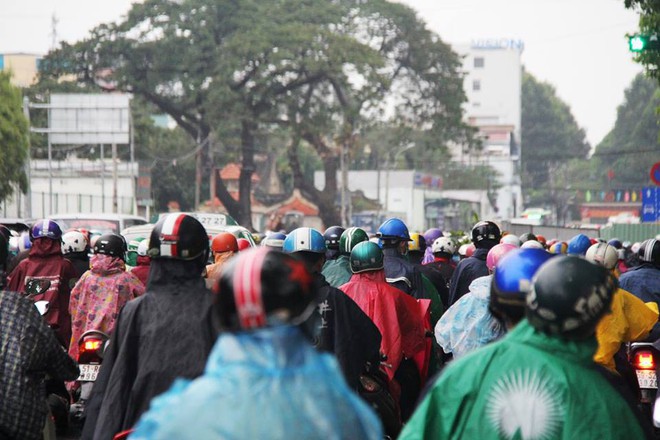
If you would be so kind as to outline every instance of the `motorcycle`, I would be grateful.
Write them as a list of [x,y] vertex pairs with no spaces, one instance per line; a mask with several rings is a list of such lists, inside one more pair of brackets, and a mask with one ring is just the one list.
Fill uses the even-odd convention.
[[109,336],[104,332],[97,330],[90,330],[83,333],[78,342],[79,352],[77,361],[79,365],[80,373],[72,390],[74,402],[71,406],[71,417],[77,422],[82,423],[84,418],[84,410],[86,403],[90,396],[92,388],[95,382],[103,360],[103,355],[109,341]]
[[372,407],[379,417],[383,425],[385,431],[386,437],[392,439],[397,437],[402,427],[399,407],[396,401],[391,394],[389,388],[389,381],[387,375],[382,369],[392,366],[386,363],[386,357],[382,354],[380,365],[374,365],[368,361],[363,372],[360,376],[358,394]]
[[[658,386],[657,383],[657,367],[660,360],[660,352],[654,343],[648,342],[632,342],[629,348],[629,356],[630,364],[634,370],[639,388],[639,405],[640,409],[644,415],[650,417],[653,413],[654,424],[656,424],[653,409],[656,399]],[[655,426],[660,428],[660,425]],[[656,404],[656,411],[658,409]]]
[[[46,430],[49,431],[54,430],[57,435],[62,435],[67,432],[69,425],[69,396],[63,382],[58,380],[53,379],[47,376],[45,379],[46,396],[49,412],[49,418]],[[50,302],[45,300],[39,300],[34,303],[40,315],[44,316],[48,313]]]

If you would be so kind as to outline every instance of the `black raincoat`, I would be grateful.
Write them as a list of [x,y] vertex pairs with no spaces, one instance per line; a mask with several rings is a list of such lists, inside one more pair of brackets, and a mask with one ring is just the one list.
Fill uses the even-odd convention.
[[82,439],[112,439],[116,433],[131,428],[148,408],[152,398],[166,391],[177,377],[194,378],[201,375],[217,335],[213,328],[211,316],[211,292],[206,288],[201,273],[204,267],[197,261],[183,261],[158,259],[152,261],[149,281],[145,294],[127,303],[120,314],[87,408]]

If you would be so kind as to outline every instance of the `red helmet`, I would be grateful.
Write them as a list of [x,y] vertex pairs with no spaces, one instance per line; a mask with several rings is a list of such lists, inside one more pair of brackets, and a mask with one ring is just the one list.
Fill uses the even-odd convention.
[[240,239],[237,239],[238,250],[241,251],[248,249],[251,247],[251,243],[246,239],[242,238],[238,238]]
[[222,232],[213,237],[211,244],[211,250],[216,253],[227,252],[231,251],[236,252],[239,250],[236,237],[232,234],[228,232]]

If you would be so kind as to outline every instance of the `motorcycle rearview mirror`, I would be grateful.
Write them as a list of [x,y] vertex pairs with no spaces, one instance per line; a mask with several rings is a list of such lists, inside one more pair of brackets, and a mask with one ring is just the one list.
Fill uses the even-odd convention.
[[49,301],[43,300],[34,303],[37,309],[42,316],[46,314],[48,312],[49,308]]

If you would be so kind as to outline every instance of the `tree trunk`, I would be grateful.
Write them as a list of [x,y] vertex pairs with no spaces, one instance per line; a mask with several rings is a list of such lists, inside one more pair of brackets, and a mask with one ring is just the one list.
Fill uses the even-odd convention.
[[251,196],[252,192],[251,183],[252,176],[256,169],[254,162],[254,132],[256,128],[256,124],[252,121],[245,119],[242,123],[241,139],[242,151],[242,164],[239,181],[239,212],[236,220],[243,226],[250,230],[254,230],[252,225],[251,208]]
[[288,155],[293,174],[294,187],[298,189],[319,208],[319,215],[326,228],[333,225],[337,225],[341,224],[340,216],[336,205],[337,191],[337,179],[338,159],[336,155],[328,154],[329,150],[316,139],[315,146],[317,150],[322,149],[325,154],[321,154],[325,173],[325,184],[323,192],[316,189],[313,183],[308,181],[304,176],[298,158],[298,142],[294,141],[288,151]]

